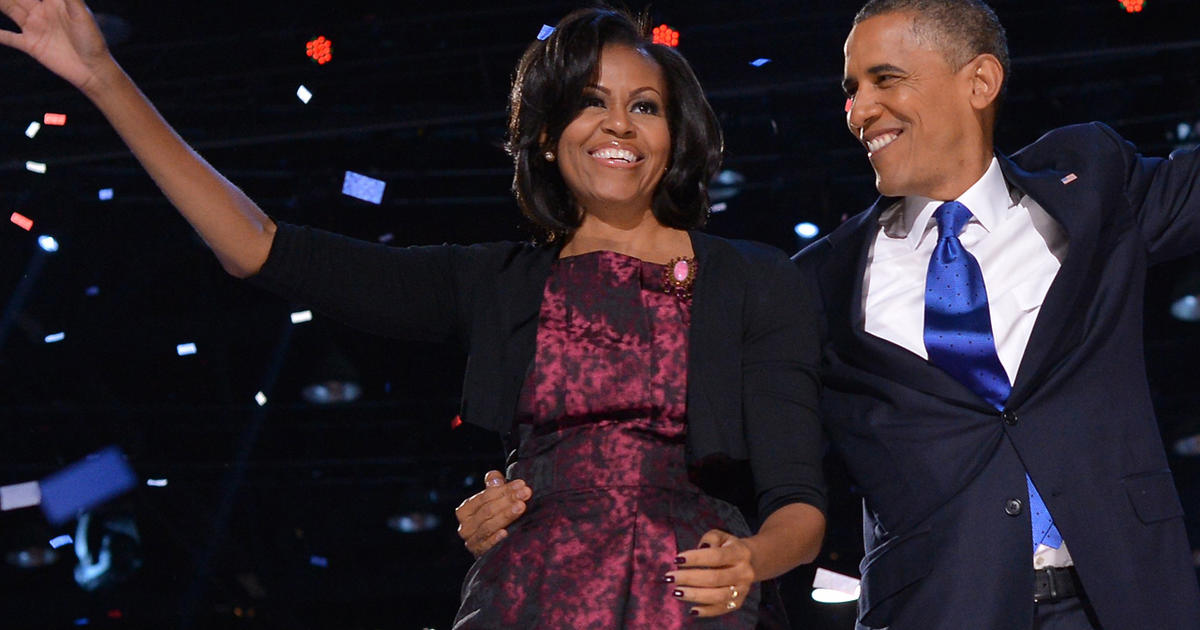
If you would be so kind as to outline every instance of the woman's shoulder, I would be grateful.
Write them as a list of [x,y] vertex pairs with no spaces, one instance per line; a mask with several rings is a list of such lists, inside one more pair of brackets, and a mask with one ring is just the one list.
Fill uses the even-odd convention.
[[728,238],[700,232],[693,232],[693,242],[696,247],[698,259],[708,257],[718,261],[727,261],[744,265],[793,266],[787,253],[775,246],[752,240]]

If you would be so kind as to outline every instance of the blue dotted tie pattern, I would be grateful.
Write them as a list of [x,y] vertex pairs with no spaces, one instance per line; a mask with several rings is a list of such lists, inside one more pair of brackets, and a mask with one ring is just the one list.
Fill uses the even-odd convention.
[[[976,259],[965,249],[958,236],[972,216],[968,207],[956,201],[942,203],[934,214],[938,230],[938,239],[929,264],[926,281],[924,341],[931,363],[941,368],[999,410],[1003,410],[1011,391],[1011,385],[996,352],[984,279]],[[1033,531],[1033,546],[1035,550],[1039,543],[1058,548],[1062,540],[1049,512],[1030,478],[1026,474]]]

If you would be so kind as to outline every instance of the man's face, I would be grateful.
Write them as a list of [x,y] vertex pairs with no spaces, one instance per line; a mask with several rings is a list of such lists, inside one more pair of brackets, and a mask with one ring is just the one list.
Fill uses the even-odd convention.
[[968,63],[956,73],[941,52],[921,43],[914,32],[911,14],[898,12],[875,16],[855,25],[845,44],[844,90],[851,99],[846,119],[851,132],[867,148],[879,192],[886,196],[919,195],[936,199],[953,199],[967,189],[983,172],[976,172],[982,155],[990,158],[990,140],[986,145],[979,117],[971,102],[973,65]]

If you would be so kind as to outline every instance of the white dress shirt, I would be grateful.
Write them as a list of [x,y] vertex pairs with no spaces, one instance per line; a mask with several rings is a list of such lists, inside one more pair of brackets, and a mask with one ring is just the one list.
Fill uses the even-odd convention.
[[[1025,349],[1046,294],[1067,252],[1067,236],[1059,224],[1033,199],[1016,191],[1011,192],[995,157],[983,177],[956,199],[970,210],[973,216],[958,238],[979,263],[987,292],[991,321],[998,357],[1011,382],[1015,383]],[[898,202],[880,214],[880,228],[869,252],[863,283],[864,331],[896,344],[925,359],[929,358],[924,342],[925,282],[930,259],[938,238],[933,212],[945,201],[913,196]],[[1070,558],[1065,545],[1056,550],[1040,544],[1034,558],[1035,567],[1070,565]]]

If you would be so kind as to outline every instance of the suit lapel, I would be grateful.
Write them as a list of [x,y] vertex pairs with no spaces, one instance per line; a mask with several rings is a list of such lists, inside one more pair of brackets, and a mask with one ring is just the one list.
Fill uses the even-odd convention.
[[822,294],[826,296],[830,336],[836,352],[845,363],[915,390],[971,406],[982,405],[981,399],[947,373],[901,346],[866,332],[864,326],[863,283],[870,247],[879,229],[878,218],[883,211],[898,200],[893,198],[880,198],[869,210],[854,217],[829,237],[831,252],[820,275]]
[[1083,221],[1085,214],[1069,211],[1079,199],[1071,186],[1087,186],[1086,182],[1076,182],[1071,173],[1050,170],[1033,173],[1025,171],[1004,155],[996,154],[1007,180],[1035,200],[1063,227],[1068,239],[1067,254],[1044,299],[1022,359],[1010,401],[1012,405],[1020,404],[1044,378],[1046,373],[1080,341],[1081,327],[1074,324],[1076,307],[1080,293],[1088,281],[1089,262],[1095,254],[1096,237]]

